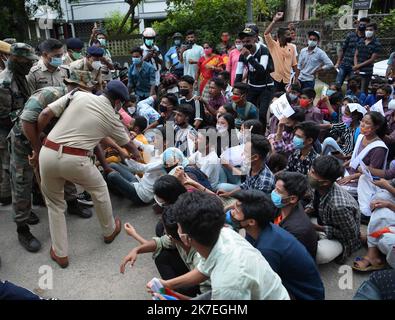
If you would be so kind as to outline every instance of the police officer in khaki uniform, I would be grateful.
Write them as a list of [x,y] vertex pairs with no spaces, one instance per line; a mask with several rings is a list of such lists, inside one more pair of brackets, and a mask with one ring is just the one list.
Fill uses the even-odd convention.
[[49,39],[42,42],[39,46],[42,54],[41,58],[37,64],[31,69],[27,77],[30,89],[32,93],[37,90],[46,87],[51,86],[55,86],[55,87],[63,85],[63,80],[69,76],[67,67],[63,65],[63,56],[64,52],[63,45],[59,40],[55,39]]
[[73,62],[82,59],[83,57],[81,52],[84,46],[84,43],[78,38],[70,38],[66,40],[66,43],[67,51],[65,54],[63,58],[63,64],[65,65],[69,65]]
[[[34,53],[34,49],[30,46],[24,43],[14,43],[10,49],[10,56],[7,63],[6,69],[0,73],[0,160],[1,164],[0,187],[0,202],[7,204],[11,203],[11,193],[9,169],[10,167],[10,162],[7,137],[12,127],[13,123],[20,113],[24,105],[29,98],[31,93],[27,82],[26,77],[34,63],[38,58]],[[19,230],[24,238],[29,238],[30,232],[23,230]]]
[[[51,258],[63,268],[68,267],[68,252],[67,229],[64,213],[66,205],[63,194],[63,188],[66,180],[80,185],[91,194],[94,203],[94,207],[101,225],[105,243],[111,243],[119,233],[121,229],[121,222],[118,217],[114,220],[110,198],[106,182],[95,164],[91,154],[101,148],[97,145],[104,137],[110,137],[119,145],[125,148],[134,155],[136,159],[142,160],[138,150],[131,139],[119,116],[114,109],[122,106],[124,102],[130,99],[127,87],[120,81],[114,80],[109,82],[102,95],[98,96],[83,92],[76,92],[68,104],[69,94],[51,104],[41,112],[38,121],[38,133],[55,117],[61,117],[49,134],[39,154],[39,163],[41,178],[41,187],[47,203],[52,244],[50,252]],[[102,158],[102,164],[106,174],[112,171]],[[100,152],[95,154],[102,156]]]
[[79,60],[72,62],[69,66],[71,70],[81,70],[88,71],[92,73],[92,79],[98,83],[97,88],[98,92],[99,91],[103,90],[103,83],[101,71],[102,66],[101,61],[104,55],[104,51],[101,47],[92,46],[87,49],[87,56]]

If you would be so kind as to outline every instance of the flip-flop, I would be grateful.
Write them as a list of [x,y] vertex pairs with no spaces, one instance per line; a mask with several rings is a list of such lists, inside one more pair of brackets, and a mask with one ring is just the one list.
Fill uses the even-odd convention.
[[[366,257],[356,257],[356,258],[354,261],[352,268],[357,271],[364,272],[374,271],[381,270],[386,268],[386,266],[385,264],[373,265],[370,260]],[[362,268],[356,265],[357,264],[355,263],[360,261],[366,261],[369,263],[367,267]]]

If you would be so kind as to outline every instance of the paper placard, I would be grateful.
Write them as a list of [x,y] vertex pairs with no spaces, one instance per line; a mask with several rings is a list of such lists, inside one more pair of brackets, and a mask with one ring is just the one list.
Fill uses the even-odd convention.
[[384,116],[385,115],[384,112],[382,101],[381,99],[380,101],[376,102],[370,109],[370,111],[375,111],[380,113]]
[[295,112],[289,103],[287,99],[286,94],[284,94],[276,100],[270,105],[270,109],[273,114],[280,120],[283,118],[288,118],[295,113]]

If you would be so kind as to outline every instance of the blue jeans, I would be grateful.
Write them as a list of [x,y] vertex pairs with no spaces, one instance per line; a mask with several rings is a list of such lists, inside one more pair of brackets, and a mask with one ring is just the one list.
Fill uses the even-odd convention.
[[323,155],[327,155],[331,154],[331,152],[335,151],[339,151],[342,155],[343,153],[337,142],[333,139],[333,138],[329,137],[325,139],[322,145],[322,153]]
[[370,279],[365,281],[364,281],[357,291],[353,298],[353,300],[381,300],[381,297],[380,292],[376,285],[374,285],[372,280]]
[[353,72],[352,67],[353,66],[340,66],[339,69],[339,71],[336,78],[336,84],[341,87],[343,85],[345,78],[346,80],[347,75],[348,77],[352,75]]
[[313,88],[314,90],[315,84],[315,80],[311,80],[313,81],[300,81],[301,87],[302,90],[306,88]]
[[107,182],[109,189],[114,191],[119,194],[127,198],[137,205],[141,205],[145,204],[139,197],[133,184],[139,181],[130,170],[123,164],[111,163],[110,167],[116,171],[107,174]]
[[217,190],[222,190],[228,192],[232,191],[236,189],[240,186],[241,180],[240,176],[233,175],[230,170],[226,169],[228,168],[221,167],[219,179],[219,182],[217,186]]
[[10,282],[0,280],[0,300],[43,300],[42,298],[30,291],[22,287],[20,287]]

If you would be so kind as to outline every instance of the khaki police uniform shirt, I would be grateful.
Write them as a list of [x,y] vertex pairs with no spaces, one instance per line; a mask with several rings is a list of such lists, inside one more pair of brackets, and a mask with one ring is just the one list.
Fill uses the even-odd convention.
[[[78,91],[73,94],[67,94],[56,101],[48,105],[55,116],[60,118],[48,136],[48,139],[61,145],[92,151],[101,140],[106,137],[110,137],[120,146],[127,144],[130,140],[125,128],[121,121],[119,116],[115,111],[110,102],[104,95],[98,96],[86,92]],[[65,109],[69,96],[71,98],[70,105]]]
[[68,66],[69,65],[73,62],[77,60],[73,60],[70,56],[68,52],[64,55],[63,60],[63,64]]
[[91,72],[92,78],[93,81],[97,81],[98,85],[98,90],[102,90],[103,89],[102,84],[102,79],[101,68],[98,70],[90,69],[87,64],[87,58],[83,58],[73,62],[69,65],[70,71],[76,70],[80,70],[87,71]]
[[61,66],[57,68],[54,72],[50,72],[42,59],[40,59],[37,64],[32,67],[27,77],[29,88],[32,93],[39,89],[51,86],[55,87],[64,86],[63,80],[69,76],[68,70],[66,66]]

